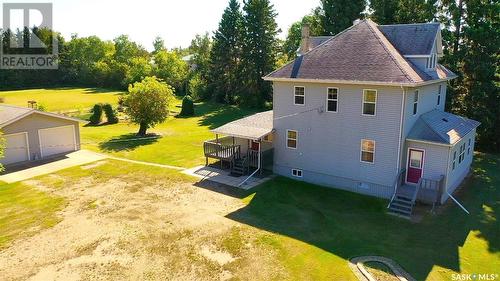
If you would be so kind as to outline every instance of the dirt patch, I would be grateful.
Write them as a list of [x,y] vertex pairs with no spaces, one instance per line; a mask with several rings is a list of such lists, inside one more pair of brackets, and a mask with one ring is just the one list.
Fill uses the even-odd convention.
[[[23,182],[40,190],[67,198],[68,205],[60,213],[62,221],[52,228],[43,230],[33,236],[15,241],[11,246],[0,252],[0,279],[17,280],[176,280],[282,279],[283,271],[273,251],[256,242],[258,230],[240,224],[224,216],[245,206],[240,199],[217,192],[215,188],[201,188],[185,182],[159,181],[144,182],[120,178],[104,178],[97,173],[92,176],[68,180],[56,176]],[[55,188],[49,183],[54,180],[66,182],[63,187]],[[90,170],[98,167],[87,165]]]

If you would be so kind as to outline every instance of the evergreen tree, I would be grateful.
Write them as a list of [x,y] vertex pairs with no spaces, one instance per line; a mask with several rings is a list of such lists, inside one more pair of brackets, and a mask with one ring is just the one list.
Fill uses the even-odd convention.
[[398,8],[399,0],[370,0],[370,7],[373,12],[370,16],[372,20],[381,25],[386,24],[392,24],[396,22],[396,12]]
[[437,0],[399,0],[398,3],[397,10],[395,14],[395,23],[414,23],[431,22],[436,18],[437,6],[436,4]]
[[353,25],[354,21],[363,17],[363,13],[366,7],[366,0],[321,0],[321,6],[323,11],[322,18],[323,28],[326,35],[334,35],[340,32]]
[[463,62],[459,63],[459,68],[463,75],[458,82],[454,98],[457,99],[455,110],[471,118],[481,121],[482,125],[478,129],[478,137],[479,145],[486,149],[500,151],[500,82],[499,61],[500,53],[499,49],[500,43],[500,2],[488,0],[467,0],[463,31]]
[[237,0],[230,0],[228,5],[223,14],[218,28],[213,37],[213,44],[210,56],[209,71],[208,75],[209,89],[213,94],[213,98],[221,102],[233,103],[241,87],[237,86],[241,83],[238,79],[238,75],[240,71],[240,66],[242,51],[243,16],[240,10],[240,6]]
[[265,101],[270,101],[272,92],[271,84],[263,80],[262,77],[273,71],[276,65],[276,59],[278,44],[276,37],[279,31],[275,20],[276,14],[274,7],[269,0],[249,0],[245,2],[243,9],[245,13],[244,16],[245,29],[243,43],[243,57],[242,55],[243,76],[245,79],[245,92],[242,96],[242,103],[252,106],[262,106]]
[[153,43],[153,47],[154,49],[152,53],[154,55],[161,51],[166,50],[165,43],[165,41],[159,36],[158,36],[154,39]]

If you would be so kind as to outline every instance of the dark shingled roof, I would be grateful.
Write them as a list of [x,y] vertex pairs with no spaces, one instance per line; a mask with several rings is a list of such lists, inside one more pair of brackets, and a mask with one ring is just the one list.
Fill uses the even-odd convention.
[[436,36],[440,29],[440,23],[420,23],[418,24],[383,25],[378,26],[379,29],[385,36],[402,55],[429,55],[432,50]]
[[415,140],[420,140],[453,145],[459,141],[465,136],[480,125],[480,122],[438,110],[434,110],[420,116],[406,139]]
[[436,73],[427,73],[419,69],[402,55],[384,35],[373,21],[367,19],[360,22],[324,42],[317,47],[306,53],[290,63],[266,76],[266,80],[294,78],[301,79],[327,80],[405,84],[413,84],[438,79],[448,78],[454,76],[452,72],[439,65]]
[[[309,38],[309,44],[308,48],[304,53],[309,51],[317,47],[326,41],[332,38],[334,36],[314,36]],[[298,53],[302,53],[304,51],[300,49],[303,46],[300,46],[298,50]]]

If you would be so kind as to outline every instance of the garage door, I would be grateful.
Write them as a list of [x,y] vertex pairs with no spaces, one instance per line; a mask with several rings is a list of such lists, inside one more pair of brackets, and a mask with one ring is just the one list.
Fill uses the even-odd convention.
[[43,129],[39,129],[40,147],[42,158],[47,157],[53,155],[60,154],[76,150],[75,127],[72,125],[66,126]]
[[29,154],[27,134],[25,133],[19,133],[17,134],[12,134],[3,136],[5,140],[5,145],[4,158],[1,159],[0,162],[5,165],[19,162],[28,161],[29,159]]

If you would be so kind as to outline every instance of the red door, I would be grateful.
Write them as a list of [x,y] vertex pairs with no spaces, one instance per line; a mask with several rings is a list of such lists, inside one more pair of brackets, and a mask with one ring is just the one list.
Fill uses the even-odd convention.
[[252,141],[251,144],[251,149],[255,151],[259,151],[259,149],[260,143],[258,142]]
[[409,183],[418,183],[419,180],[422,176],[423,171],[424,151],[420,150],[413,149],[409,149],[408,161],[407,176],[406,181]]

